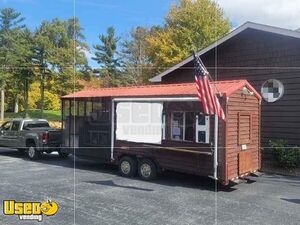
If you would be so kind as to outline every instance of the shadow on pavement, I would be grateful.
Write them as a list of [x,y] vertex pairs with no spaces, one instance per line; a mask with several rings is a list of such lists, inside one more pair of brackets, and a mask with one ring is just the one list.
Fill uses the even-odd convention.
[[0,148],[0,155],[4,156],[8,156],[18,158],[25,158],[26,156],[24,152],[20,152],[16,149],[8,149]]
[[281,198],[281,200],[284,200],[292,203],[299,204],[300,204],[300,199],[291,199]]
[[264,176],[269,179],[267,180],[270,182],[281,183],[290,184],[292,186],[300,186],[300,177],[293,176],[281,175],[274,174],[270,173],[263,173],[265,174]]
[[104,181],[86,181],[86,183],[96,184],[101,185],[115,187],[130,189],[138,190],[143,191],[153,191],[153,189],[142,188],[131,186],[120,185],[116,184],[111,180],[108,180]]

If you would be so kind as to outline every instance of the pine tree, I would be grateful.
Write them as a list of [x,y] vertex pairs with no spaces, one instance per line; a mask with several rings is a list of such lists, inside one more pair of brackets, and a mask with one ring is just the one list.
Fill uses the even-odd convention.
[[123,59],[123,64],[124,68],[122,72],[126,75],[126,80],[127,84],[132,84],[136,85],[139,84],[146,83],[149,77],[150,69],[151,69],[151,65],[148,58],[146,54],[147,46],[146,38],[150,32],[148,29],[141,27],[137,27],[131,31],[130,36],[128,40],[123,41],[122,46],[122,50],[121,55]]
[[117,45],[120,38],[115,36],[115,30],[112,26],[107,29],[107,35],[101,34],[103,35],[99,35],[99,38],[101,42],[101,44],[97,44],[93,46],[95,50],[95,57],[91,58],[94,60],[100,65],[100,74],[104,80],[104,85],[107,86],[116,86],[120,85],[121,81],[119,77],[120,75],[119,68],[120,64],[120,60],[117,56]]
[[22,33],[25,27],[23,23],[24,19],[19,12],[17,12],[13,9],[9,8],[5,8],[0,10],[0,62],[1,66],[0,75],[0,80],[1,90],[6,89],[6,95],[13,99],[16,104],[18,103],[18,94],[19,92],[18,85],[15,79],[14,79],[19,67],[26,65],[19,64],[22,56],[23,58],[23,54],[18,54],[18,50],[22,45]]

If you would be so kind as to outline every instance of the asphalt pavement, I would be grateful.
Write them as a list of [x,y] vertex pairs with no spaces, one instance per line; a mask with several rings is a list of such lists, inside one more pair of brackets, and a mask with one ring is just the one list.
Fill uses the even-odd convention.
[[3,215],[3,205],[0,206],[0,224],[55,224],[59,225],[78,224],[83,225],[106,224],[112,225],[119,224],[161,225],[170,224],[182,225],[187,224],[226,224],[230,225],[239,224],[255,225],[268,224],[276,225],[293,224],[299,224],[300,218],[300,178],[269,174],[264,174],[260,177],[252,177],[247,182],[228,187],[215,186],[215,182],[207,178],[176,173],[166,172],[160,175],[157,180],[150,182],[142,181],[138,178],[131,179],[120,177],[116,167],[77,159],[70,157],[66,159],[60,159],[56,154],[44,155],[40,161],[30,161],[20,153],[7,149],[0,149],[0,201],[11,199],[18,201],[45,201],[50,198],[59,204],[59,212],[53,216],[44,216],[42,222],[32,221],[21,221],[16,215],[8,216]]

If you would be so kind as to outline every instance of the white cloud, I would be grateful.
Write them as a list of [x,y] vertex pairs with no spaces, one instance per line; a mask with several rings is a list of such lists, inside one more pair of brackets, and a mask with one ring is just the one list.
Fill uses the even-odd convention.
[[235,26],[238,26],[242,24],[247,21],[255,22],[280,27],[291,29],[295,29],[300,27],[300,0],[216,0],[216,1],[224,11],[226,15]]

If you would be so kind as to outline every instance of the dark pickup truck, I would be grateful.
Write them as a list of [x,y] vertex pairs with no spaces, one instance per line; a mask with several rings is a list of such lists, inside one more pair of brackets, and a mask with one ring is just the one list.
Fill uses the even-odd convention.
[[17,149],[22,152],[26,152],[30,159],[38,159],[43,152],[49,153],[57,151],[62,158],[69,156],[65,153],[60,152],[60,149],[62,141],[62,135],[61,130],[55,129],[50,127],[48,121],[43,119],[13,119],[6,122],[0,127],[0,146],[12,148]]

